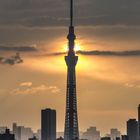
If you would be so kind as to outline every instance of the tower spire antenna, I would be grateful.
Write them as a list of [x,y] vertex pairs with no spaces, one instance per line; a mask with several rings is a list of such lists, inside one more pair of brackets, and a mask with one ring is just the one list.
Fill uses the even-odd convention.
[[74,48],[76,36],[75,36],[73,22],[73,0],[70,0],[70,20],[69,33],[67,37],[67,38],[69,42],[68,44],[69,48],[69,53],[73,52],[73,56],[74,54]]
[[73,26],[73,0],[70,0],[70,26]]

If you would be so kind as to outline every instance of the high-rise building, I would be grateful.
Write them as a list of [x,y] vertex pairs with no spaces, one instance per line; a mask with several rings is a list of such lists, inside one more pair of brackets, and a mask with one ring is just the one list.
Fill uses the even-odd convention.
[[112,140],[116,140],[116,138],[120,138],[121,136],[120,130],[119,132],[117,128],[113,128],[111,129],[110,130],[110,135]]
[[0,128],[0,134],[6,133],[5,132],[7,128],[8,127],[2,126]]
[[57,138],[63,137],[64,136],[64,132],[57,132]]
[[27,140],[32,137],[33,137],[33,132],[31,128],[27,128],[23,126],[17,126],[17,124],[15,123],[13,123],[13,134],[15,135],[15,139],[18,140]]
[[139,103],[138,110],[138,140],[140,140],[140,105]]
[[41,140],[41,129],[38,129],[36,133],[34,133],[34,136],[39,140]]
[[122,135],[121,138],[121,140],[128,140],[128,136],[126,135]]
[[82,139],[93,140],[100,140],[100,131],[97,131],[96,127],[91,127],[89,128],[88,128],[86,132],[83,133],[82,138]]
[[78,122],[77,105],[76,88],[76,75],[75,68],[78,60],[78,56],[75,55],[74,46],[75,48],[75,41],[76,37],[74,32],[73,19],[73,0],[70,0],[70,20],[69,33],[67,37],[68,41],[68,54],[69,55],[65,56],[65,60],[67,65],[67,82],[66,99],[66,109],[65,122],[64,139],[65,140],[70,140],[79,139],[79,133]]
[[56,111],[51,109],[44,109],[46,110],[42,110],[41,113],[41,140],[56,140]]
[[138,121],[137,123],[136,119],[129,119],[127,122],[127,135],[129,140],[137,140],[138,138]]
[[21,130],[19,126],[18,127],[16,123],[13,123],[13,134],[15,135],[15,139],[17,140],[21,140]]
[[5,132],[6,133],[0,134],[0,140],[15,140],[14,134],[10,134],[10,130],[8,129],[6,129]]

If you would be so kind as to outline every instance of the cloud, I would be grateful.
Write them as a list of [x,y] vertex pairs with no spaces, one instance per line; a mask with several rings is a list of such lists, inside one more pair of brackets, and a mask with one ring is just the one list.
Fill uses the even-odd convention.
[[[0,52],[4,52],[2,53],[7,52],[37,52],[38,51],[35,45],[29,46],[24,46],[26,45],[22,46],[16,46],[10,45],[12,46],[4,45],[0,45]],[[19,53],[15,53],[17,54],[15,56],[7,57],[0,57],[0,64],[6,64],[13,65],[23,63],[23,59],[21,57]]]
[[44,84],[36,86],[33,85],[32,82],[23,82],[25,83],[21,83],[19,87],[11,91],[11,94],[18,95],[24,95],[37,94],[41,94],[44,93],[42,94],[49,93],[59,93],[60,91],[60,89],[58,87],[54,86],[49,86]]
[[7,51],[5,52],[10,51],[23,52],[32,52],[37,51],[37,48],[34,46],[12,46],[0,45],[0,51]]
[[16,53],[16,55],[14,56],[12,56],[8,58],[4,57],[0,57],[0,64],[6,64],[13,65],[23,63],[23,61],[19,54],[20,53]]
[[[0,13],[1,17],[0,22],[1,25],[19,25],[29,27],[37,27],[58,26],[64,26],[68,25],[69,10],[69,1],[63,0],[45,0],[41,1],[37,0],[19,0],[21,1],[13,0],[0,0]],[[75,12],[75,23],[78,25],[115,25],[121,24],[126,25],[140,25],[140,15],[139,17],[140,11],[140,1],[136,0],[104,0],[106,1],[100,0],[78,0],[73,4],[75,5],[74,9],[76,9]]]
[[128,82],[124,84],[125,87],[130,88],[140,88],[140,81],[136,81],[134,82]]
[[33,83],[31,82],[24,82],[20,84],[21,88],[23,86],[29,87],[33,85]]
[[96,50],[92,51],[77,51],[77,54],[86,55],[94,55],[109,56],[140,56],[140,50],[125,51],[103,51]]
[[124,85],[126,86],[124,87],[133,88],[136,86],[132,83],[125,83]]
[[[102,51],[98,50],[88,51],[80,50],[75,53],[77,54],[85,55],[89,55],[93,56],[91,55],[95,56],[93,55],[98,56],[140,56],[140,50],[136,50],[126,51]],[[57,52],[55,53],[51,53],[40,55],[43,56],[54,56],[61,55],[65,55],[68,53],[64,52]]]
[[54,56],[65,55],[67,53],[65,52],[58,52],[54,53],[49,53],[41,55],[42,56]]

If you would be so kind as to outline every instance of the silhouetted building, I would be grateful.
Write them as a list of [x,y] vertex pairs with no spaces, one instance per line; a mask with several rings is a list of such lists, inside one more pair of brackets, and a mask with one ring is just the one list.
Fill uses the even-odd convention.
[[138,110],[138,140],[140,140],[140,105],[139,103]]
[[[119,138],[121,137],[121,135],[120,131],[117,130],[119,129],[113,128],[110,130],[110,136],[112,140],[116,140],[116,138]],[[118,139],[118,140],[119,140],[120,139]]]
[[27,140],[32,137],[33,137],[33,132],[31,128],[27,128],[23,126],[17,126],[17,124],[15,123],[13,123],[13,134],[15,135],[15,139],[18,140]]
[[16,123],[13,123],[13,134],[15,135],[15,139],[17,140],[21,140],[21,131],[20,127],[18,127]]
[[38,129],[36,133],[34,133],[34,136],[39,140],[41,140],[41,129]]
[[0,128],[0,134],[6,133],[5,132],[7,128],[8,127],[2,126]]
[[34,136],[33,138],[29,138],[28,140],[39,140]]
[[117,137],[113,140],[121,140],[121,138],[119,137]]
[[138,121],[137,123],[136,119],[131,119],[127,121],[127,135],[129,140],[137,140],[138,138]]
[[100,132],[96,130],[96,127],[91,127],[89,128],[88,128],[86,132],[83,133],[82,138],[82,139],[95,140],[100,140]]
[[10,134],[10,130],[8,129],[6,129],[5,132],[6,133],[0,134],[0,140],[15,140],[14,134]]
[[126,135],[122,135],[121,138],[123,140],[128,140],[128,136]]
[[48,109],[44,109],[46,110],[42,110],[41,113],[41,140],[56,140],[56,111],[54,110]]
[[66,99],[66,109],[65,122],[64,139],[64,140],[68,140],[79,139],[79,131],[78,122],[77,105],[76,88],[76,75],[75,68],[78,60],[78,56],[75,55],[74,46],[75,48],[75,41],[76,37],[74,32],[73,19],[73,0],[70,0],[70,20],[69,33],[67,37],[68,41],[68,48],[69,46],[68,54],[69,55],[65,56],[65,61],[67,65],[67,82]]
[[102,137],[101,140],[111,140],[111,138],[109,137]]
[[60,137],[55,140],[65,140],[61,137]]
[[56,135],[57,133],[57,138],[63,137],[64,136],[64,132],[57,132]]

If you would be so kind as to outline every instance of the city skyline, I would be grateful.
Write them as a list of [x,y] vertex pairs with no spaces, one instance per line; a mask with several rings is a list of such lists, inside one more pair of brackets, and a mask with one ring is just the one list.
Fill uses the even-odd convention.
[[[29,138],[33,137],[33,136],[41,138],[43,135],[43,140],[46,137],[54,139],[55,136],[57,138],[64,137],[64,131],[62,132],[56,130],[57,122],[59,122],[59,121],[56,116],[57,116],[57,112],[55,109],[47,108],[41,110],[40,115],[41,116],[40,123],[41,127],[39,128],[35,131],[33,131],[32,127],[21,125],[20,126],[15,122],[12,123],[12,127],[9,127],[5,125],[4,126],[0,126],[0,134],[2,134],[7,130],[11,130],[10,132],[15,135],[15,138],[19,139],[18,137],[22,138],[23,139],[28,137],[29,135]],[[117,127],[113,127],[109,129],[109,131],[103,134],[102,133],[95,125],[93,126],[91,125],[83,131],[80,130],[79,133],[79,137],[83,139],[86,139],[86,137],[91,136],[93,136],[88,139],[98,139],[102,137],[104,138],[109,137],[113,140],[118,137],[125,136],[129,136],[130,134],[130,140],[134,140],[138,138],[136,137],[139,137],[139,117],[140,109],[139,111],[140,103],[137,108],[137,116],[133,117],[134,118],[129,117],[128,120],[125,121],[125,125],[126,127],[125,132],[123,132],[119,131]],[[20,134],[20,135],[18,134],[19,132]],[[47,136],[46,134],[47,131]],[[44,136],[45,133],[45,137]],[[44,133],[41,133],[42,132]]]
[[[0,136],[3,137],[11,137],[12,139],[15,138],[15,140],[26,140],[31,138],[39,140],[46,139],[54,140],[57,139],[63,139],[65,135],[64,136],[65,132],[57,132],[56,129],[56,124],[58,120],[56,118],[56,114],[57,114],[56,110],[48,108],[44,109],[42,109],[40,113],[41,114],[41,118],[40,122],[41,126],[41,129],[39,129],[35,132],[34,133],[31,127],[20,126],[16,123],[13,123],[13,126],[11,130],[7,127],[3,126],[0,126]],[[116,128],[111,128],[109,133],[102,135],[99,129],[98,131],[96,126],[91,126],[85,131],[79,133],[79,139],[98,140],[102,139],[113,140],[128,140],[129,137],[129,140],[138,140],[139,138],[139,119],[133,118],[129,118],[126,122],[126,127],[127,125],[126,132],[127,133],[122,133]],[[137,116],[139,116],[140,110],[139,111],[140,103],[137,108]]]
[[[69,13],[69,1],[59,0],[42,0],[44,1],[32,0],[0,0],[0,12],[1,16],[0,21],[0,102],[0,124],[8,126],[13,122],[16,122],[28,126],[32,126],[34,130],[40,127],[40,110],[47,107],[54,108],[58,111],[58,120],[57,131],[63,131],[64,127],[66,74],[66,66],[64,60],[67,50],[67,42],[66,38]],[[111,128],[118,128],[123,134],[126,129],[125,123],[129,118],[135,118],[137,113],[135,107],[140,103],[140,76],[139,72],[140,68],[139,64],[140,58],[140,40],[140,22],[139,18],[140,10],[139,11],[140,2],[136,0],[120,0],[116,1],[108,0],[104,2],[101,0],[77,0],[75,3],[75,20],[77,40],[76,41],[76,52],[79,57],[79,60],[77,66],[77,82],[79,125],[81,131],[85,130],[90,126],[96,126],[104,135]]]

